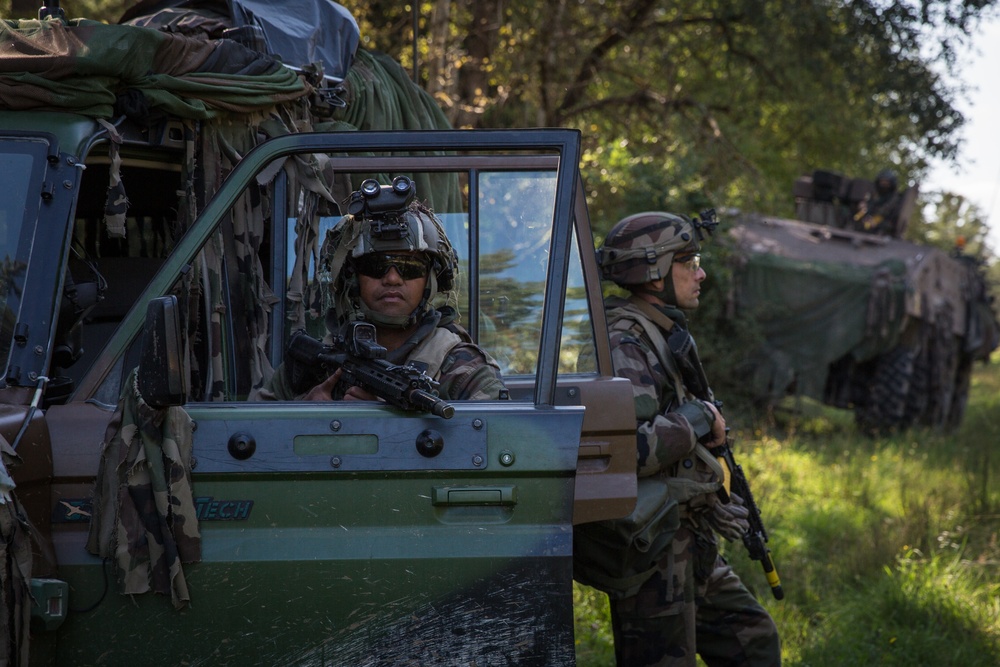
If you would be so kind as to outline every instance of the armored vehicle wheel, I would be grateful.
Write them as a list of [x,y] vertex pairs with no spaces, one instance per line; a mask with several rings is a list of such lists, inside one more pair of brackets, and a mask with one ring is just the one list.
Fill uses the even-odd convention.
[[955,378],[954,391],[944,427],[948,431],[953,431],[959,427],[963,419],[967,404],[972,372],[973,359],[965,358],[960,362]]
[[856,405],[856,421],[861,429],[872,435],[906,427],[908,414],[908,399],[913,380],[915,363],[919,352],[911,348],[901,346],[891,350],[880,357],[876,363],[876,367],[871,379],[870,388],[866,399]]

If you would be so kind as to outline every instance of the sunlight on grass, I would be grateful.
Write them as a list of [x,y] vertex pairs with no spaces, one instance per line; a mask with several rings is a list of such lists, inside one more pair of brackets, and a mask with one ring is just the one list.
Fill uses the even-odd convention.
[[599,591],[574,582],[575,634],[577,667],[596,667],[607,666],[611,667],[615,666],[614,650],[607,596]]
[[[779,603],[772,599],[759,563],[750,561],[742,544],[724,544],[725,556],[778,622],[782,635],[784,664],[816,667],[850,665],[1000,665],[1000,486],[996,482],[1000,459],[993,451],[1000,439],[1000,368],[992,365],[976,367],[965,420],[956,434],[919,430],[876,439],[857,432],[851,413],[800,400],[775,412],[772,426],[742,433],[735,429],[734,450],[750,481],[770,535],[769,543],[787,598]],[[577,659],[582,667],[610,666],[615,664],[605,596],[591,589],[577,587]]]

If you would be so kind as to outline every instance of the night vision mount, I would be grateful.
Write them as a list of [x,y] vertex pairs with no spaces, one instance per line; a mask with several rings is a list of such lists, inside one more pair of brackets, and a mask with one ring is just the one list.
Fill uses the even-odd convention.
[[719,223],[715,208],[700,212],[701,217],[693,217],[692,224],[697,234],[699,242],[706,240],[706,231],[708,236],[712,236]]
[[362,182],[360,188],[351,194],[348,204],[348,213],[359,219],[369,219],[371,223],[371,233],[375,238],[394,239],[402,238],[407,232],[406,214],[415,196],[416,188],[414,182],[406,176],[396,176],[390,185],[382,185],[374,179],[367,179]]

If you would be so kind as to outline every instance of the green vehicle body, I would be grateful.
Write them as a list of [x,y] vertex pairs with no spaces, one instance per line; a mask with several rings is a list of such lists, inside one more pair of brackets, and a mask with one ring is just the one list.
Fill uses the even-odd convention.
[[796,219],[756,214],[737,214],[728,224],[728,237],[735,251],[735,303],[738,311],[759,321],[765,344],[748,357],[754,394],[763,403],[775,403],[788,395],[804,396],[852,411],[861,427],[875,432],[926,426],[946,430],[957,428],[963,418],[974,362],[987,360],[1000,341],[1000,331],[982,264],[973,256],[914,243],[901,238],[917,200],[917,186],[902,191],[893,234],[878,235],[854,229],[851,221],[865,194],[874,190],[872,181],[845,178],[834,172],[818,171],[795,182]]
[[[189,138],[223,121],[162,117],[152,129],[112,118],[120,141],[93,117],[54,110],[0,111],[0,166],[11,175],[0,215],[5,230],[4,318],[0,338],[7,371],[0,393],[0,432],[16,449],[14,493],[34,527],[30,665],[228,665],[573,664],[572,533],[576,523],[626,515],[635,504],[634,416],[630,384],[613,377],[593,245],[579,171],[580,134],[569,130],[475,131],[394,128],[343,132],[297,132],[258,142],[221,171],[224,177],[203,190],[183,233],[164,242],[151,223],[162,213],[176,223],[190,167]],[[254,402],[249,357],[257,349],[260,367],[278,367],[296,315],[297,238],[307,217],[320,230],[336,219],[333,204],[307,215],[296,164],[320,164],[341,192],[370,175],[408,174],[442,189],[417,191],[438,210],[461,257],[463,325],[502,363],[510,400],[454,403],[456,415],[448,420],[373,403]],[[214,374],[178,401],[195,425],[190,475],[201,540],[200,560],[182,565],[190,599],[178,608],[157,592],[124,595],[115,559],[103,559],[86,549],[102,450],[126,379],[139,362],[147,303],[182,286],[214,243],[225,248],[217,290],[206,273],[199,311],[216,315],[205,337]],[[118,161],[129,201],[125,241],[110,241],[101,228],[108,188]],[[241,240],[233,222],[250,209],[264,212],[254,269],[231,251]],[[102,299],[83,315],[66,305],[70,277],[78,284],[103,281]],[[252,281],[263,280],[272,296],[256,338],[247,326],[262,298]],[[431,455],[418,444],[429,437],[442,446]],[[306,313],[307,325],[318,332],[323,317]],[[592,363],[579,369],[575,360],[584,349]]]

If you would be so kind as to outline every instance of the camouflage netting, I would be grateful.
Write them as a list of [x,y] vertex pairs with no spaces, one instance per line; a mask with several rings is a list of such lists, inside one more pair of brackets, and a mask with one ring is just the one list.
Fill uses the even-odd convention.
[[30,619],[32,603],[29,583],[32,576],[32,552],[29,525],[23,508],[13,492],[15,485],[7,469],[20,463],[20,458],[5,438],[0,434],[0,592],[0,665],[12,667],[24,667],[28,666],[30,638]]
[[757,255],[741,269],[736,300],[742,310],[756,313],[767,345],[755,360],[753,380],[755,396],[782,397],[794,380],[797,384],[796,392],[806,396],[822,397],[830,364],[849,353],[858,361],[864,361],[891,348],[898,339],[899,326],[904,314],[904,264],[891,259],[870,271],[858,271],[858,267],[816,262],[805,262],[775,255]]

